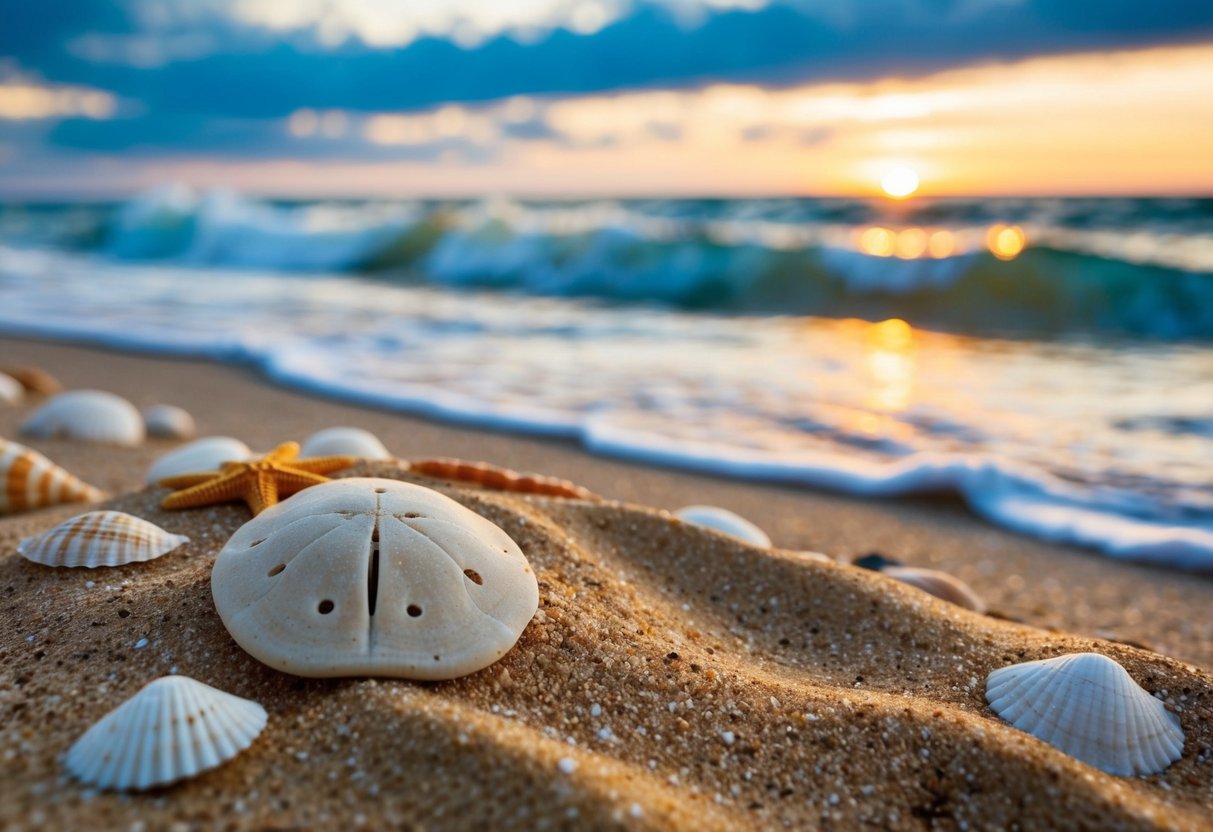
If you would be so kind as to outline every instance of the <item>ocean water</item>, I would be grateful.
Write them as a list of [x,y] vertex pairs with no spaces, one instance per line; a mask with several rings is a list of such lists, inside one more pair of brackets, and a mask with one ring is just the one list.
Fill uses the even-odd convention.
[[757,200],[534,203],[504,201],[269,203],[229,194],[163,189],[120,204],[0,207],[0,331],[250,363],[279,381],[342,398],[456,422],[573,438],[593,451],[728,476],[789,483],[871,497],[952,492],[987,520],[1027,534],[1092,548],[1108,555],[1213,571],[1213,200],[969,200],[890,206],[851,200]]

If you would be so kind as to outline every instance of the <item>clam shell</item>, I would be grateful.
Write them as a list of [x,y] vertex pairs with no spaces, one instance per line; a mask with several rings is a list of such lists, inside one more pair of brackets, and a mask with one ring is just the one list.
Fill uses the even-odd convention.
[[984,601],[975,591],[964,582],[954,576],[938,570],[907,566],[888,566],[881,570],[882,573],[901,582],[915,587],[940,599],[973,611],[984,613],[986,609]]
[[156,459],[149,468],[145,476],[145,482],[150,485],[158,483],[162,479],[187,473],[217,471],[224,462],[246,460],[252,453],[245,443],[230,437],[206,437],[187,444],[165,454]]
[[455,678],[487,667],[511,649],[538,608],[538,582],[520,548],[503,530],[448,497],[420,486],[387,479],[347,478],[313,486],[268,509],[237,530],[217,558],[210,578],[214,601],[225,627],[241,647],[268,666],[296,675],[320,677],[373,675],[435,680]]
[[148,435],[157,437],[186,440],[194,438],[197,432],[195,422],[192,416],[182,408],[170,405],[158,404],[145,409],[142,415]]
[[74,390],[56,395],[31,415],[21,427],[22,433],[39,438],[61,437],[88,442],[129,446],[142,444],[145,434],[143,419],[138,410],[128,401],[114,394],[97,390]]
[[184,676],[173,675],[156,679],[96,723],[70,749],[65,760],[68,771],[80,781],[103,789],[143,790],[181,780],[220,765],[250,746],[266,725],[267,713],[260,704],[229,694]]
[[53,505],[78,502],[97,502],[105,497],[103,492],[84,482],[52,462],[40,453],[14,442],[0,439],[0,481],[4,486],[0,493],[0,515],[19,512]]
[[1128,776],[1160,772],[1183,755],[1184,736],[1179,719],[1158,700],[1136,684],[1124,668],[1111,659],[1096,653],[1078,653],[1001,668],[989,673],[985,694],[992,710],[1009,723],[1085,763],[1115,775]]
[[24,388],[19,381],[4,373],[0,373],[0,401],[9,404],[19,404],[24,397],[25,392]]
[[370,460],[391,459],[392,455],[375,435],[363,429],[352,427],[333,427],[318,432],[310,436],[302,443],[300,455],[304,457],[331,456],[352,456]]
[[704,505],[692,505],[677,510],[674,515],[685,522],[719,531],[761,548],[770,548],[771,541],[767,534],[757,526],[739,515],[719,507]]
[[19,554],[34,562],[53,567],[110,567],[155,559],[190,541],[188,537],[171,533],[141,518],[118,511],[93,511],[73,517],[46,531],[22,540],[17,547]]

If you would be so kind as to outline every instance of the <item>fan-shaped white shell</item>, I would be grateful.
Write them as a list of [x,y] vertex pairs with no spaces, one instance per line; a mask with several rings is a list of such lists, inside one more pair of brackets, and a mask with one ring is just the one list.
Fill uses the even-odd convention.
[[157,437],[177,439],[191,439],[197,434],[194,418],[182,408],[170,405],[158,404],[145,409],[143,413],[143,418],[148,434]]
[[948,573],[936,570],[909,566],[887,566],[880,572],[892,578],[920,589],[936,597],[962,607],[979,612],[985,612],[985,602],[966,583]]
[[513,646],[538,608],[537,580],[520,548],[497,526],[442,494],[420,486],[385,479],[349,478],[312,486],[260,514],[237,531],[217,557],[211,582],[216,607],[225,626],[242,648],[270,667],[303,676],[379,675],[421,679],[449,679],[474,672],[495,662]]
[[375,435],[363,429],[352,427],[335,427],[320,431],[307,438],[301,445],[301,456],[305,457],[339,455],[353,456],[371,460],[390,459],[392,455]]
[[0,402],[4,402],[10,404],[17,404],[21,402],[24,397],[24,388],[18,380],[4,373],[0,373]]
[[1184,737],[1179,719],[1158,700],[1140,687],[1118,663],[1100,654],[1080,653],[999,668],[988,675],[985,697],[996,714],[1013,725],[1085,763],[1115,775],[1128,776],[1160,772],[1182,756]]
[[65,760],[69,772],[81,781],[104,789],[143,790],[188,778],[226,762],[251,745],[267,723],[267,713],[260,704],[227,693],[187,677],[174,675],[154,680],[90,728],[70,749]]
[[56,395],[31,415],[22,426],[21,430],[28,435],[43,438],[63,437],[82,441],[129,446],[139,445],[144,440],[145,432],[142,416],[130,402],[112,393],[96,390],[75,390]]
[[141,518],[118,511],[94,511],[73,517],[42,533],[23,539],[17,547],[19,554],[32,561],[53,567],[109,567],[155,559],[190,541],[188,537],[171,533]]
[[685,522],[713,529],[740,539],[755,546],[766,548],[771,547],[771,540],[765,532],[753,523],[730,511],[719,507],[704,505],[693,505],[678,509],[674,515]]
[[211,471],[218,470],[222,463],[229,461],[241,461],[248,458],[251,452],[247,445],[239,440],[229,437],[206,437],[187,444],[165,454],[156,459],[149,468],[145,476],[145,482],[150,485],[166,478],[188,473]]
[[24,511],[52,505],[79,502],[95,502],[105,498],[103,492],[87,484],[54,463],[40,453],[14,442],[0,439],[0,515]]

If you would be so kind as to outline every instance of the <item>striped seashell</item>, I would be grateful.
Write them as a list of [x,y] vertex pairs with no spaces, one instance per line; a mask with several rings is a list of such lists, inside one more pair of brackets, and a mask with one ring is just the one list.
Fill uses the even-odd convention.
[[391,459],[392,455],[375,435],[363,429],[352,427],[333,427],[318,432],[307,438],[302,444],[300,453],[301,457],[332,456],[351,456],[369,460]]
[[54,396],[26,420],[20,429],[27,435],[42,438],[66,438],[80,441],[127,446],[138,446],[145,438],[145,429],[142,416],[130,402],[112,393],[96,390],[74,390]]
[[174,675],[158,678],[101,719],[73,744],[66,757],[66,768],[76,779],[99,788],[126,791],[144,790],[188,778],[225,763],[250,746],[266,725],[268,715],[261,704],[232,695],[185,676]]
[[170,405],[160,404],[146,408],[143,412],[143,418],[148,435],[156,437],[185,440],[193,439],[197,432],[195,422],[191,414],[182,408]]
[[756,525],[735,513],[719,507],[706,505],[691,505],[673,512],[675,516],[684,522],[718,531],[760,548],[771,548],[771,541],[768,535]]
[[15,405],[20,403],[24,397],[25,393],[24,387],[14,378],[4,373],[0,372],[0,402]]
[[408,462],[409,471],[431,477],[473,483],[488,489],[574,499],[597,499],[592,492],[567,480],[535,474],[526,474],[482,462],[471,462],[450,458],[435,458]]
[[171,533],[141,518],[118,511],[93,511],[73,517],[42,533],[23,539],[17,547],[19,554],[31,561],[52,567],[111,567],[155,559],[188,542],[189,537]]
[[106,497],[103,492],[83,482],[39,453],[17,443],[0,438],[0,479],[5,485],[0,494],[0,515],[25,511],[53,505],[78,502],[96,502]]
[[1130,776],[1160,772],[1182,756],[1185,739],[1179,718],[1135,682],[1122,666],[1106,656],[1093,653],[1080,653],[1008,666],[989,673],[985,694],[992,710],[1008,723],[1085,763],[1113,775]]

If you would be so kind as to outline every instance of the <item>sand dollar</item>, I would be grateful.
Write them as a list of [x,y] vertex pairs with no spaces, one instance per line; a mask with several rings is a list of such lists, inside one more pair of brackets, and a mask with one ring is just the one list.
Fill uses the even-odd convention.
[[348,478],[310,487],[255,517],[237,531],[218,555],[212,574],[213,599],[225,626],[242,648],[267,665],[292,674],[319,677],[370,675],[436,680],[454,678],[482,669],[502,657],[515,643],[539,606],[536,577],[516,543],[497,525],[432,489],[388,479]]

